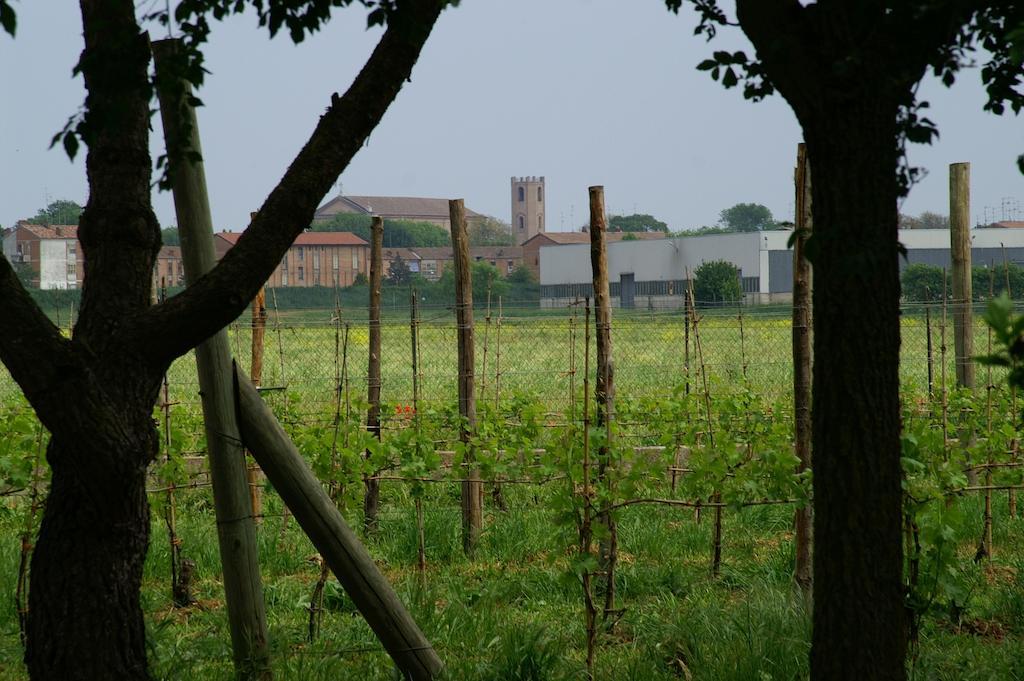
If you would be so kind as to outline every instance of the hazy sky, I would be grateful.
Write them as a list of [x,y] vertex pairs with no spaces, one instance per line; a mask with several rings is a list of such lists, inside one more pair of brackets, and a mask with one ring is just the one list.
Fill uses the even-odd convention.
[[[779,95],[757,105],[744,101],[738,90],[726,91],[693,67],[713,49],[751,49],[739,29],[726,30],[711,46],[692,35],[694,12],[668,13],[662,0],[463,0],[461,6],[444,12],[409,82],[376,131],[339,180],[345,193],[461,198],[473,209],[509,221],[510,176],[546,175],[549,229],[569,229],[585,222],[588,185],[604,184],[610,213],[649,212],[677,229],[716,223],[719,211],[741,201],[763,203],[780,219],[792,219],[792,168],[801,130]],[[211,74],[201,92],[200,127],[216,228],[242,229],[310,133],[334,91],[343,92],[372,49],[380,31],[366,31],[364,11],[355,7],[339,12],[326,30],[296,47],[284,35],[270,41],[251,15],[216,24],[206,53]],[[47,150],[50,138],[83,101],[82,81],[70,76],[81,46],[80,18],[74,3],[18,2],[18,37],[0,36],[0,222],[5,227],[59,197],[84,203],[87,189],[82,157],[70,164],[60,149]],[[1015,156],[1024,151],[1023,121],[983,113],[978,71],[968,71],[951,91],[932,81],[921,89],[942,134],[936,146],[912,148],[911,161],[931,171],[902,205],[903,213],[948,212],[947,163],[972,161],[973,213],[976,219],[1001,219],[1003,198],[1024,198]],[[170,195],[156,192],[153,201],[161,224],[175,223]],[[154,159],[163,145],[158,119],[154,119]]]

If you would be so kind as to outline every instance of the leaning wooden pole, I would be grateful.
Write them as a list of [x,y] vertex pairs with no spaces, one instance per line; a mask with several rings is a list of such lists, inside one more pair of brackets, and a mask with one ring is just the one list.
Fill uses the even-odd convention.
[[[243,678],[269,678],[268,636],[246,464],[233,403],[232,360],[226,331],[222,330],[196,348],[196,359],[198,370],[225,592],[236,673]],[[170,174],[187,284],[191,285],[212,268],[215,262],[212,221],[202,161],[171,163]],[[158,93],[167,149],[190,149],[201,154],[196,116],[193,108],[187,104],[191,87],[182,79],[176,87],[159,88]],[[172,73],[173,61],[180,52],[179,40],[167,39],[152,44],[157,73]]]
[[[799,462],[796,469],[801,473],[811,469],[811,448],[812,294],[811,266],[805,255],[805,245],[812,229],[811,208],[811,175],[805,144],[799,143],[795,181],[796,189],[796,203],[793,278],[792,331],[794,428],[795,452]],[[795,543],[796,555],[794,577],[796,583],[805,595],[811,595],[813,582],[812,561],[813,535],[812,508],[809,504],[795,511]]]
[[[368,396],[367,431],[379,440],[381,439],[380,411],[381,377],[381,290],[383,275],[382,251],[384,222],[382,217],[374,215],[371,226],[371,238],[369,292],[369,349],[367,381]],[[364,501],[364,526],[367,531],[376,531],[378,522],[379,496],[379,481],[376,476],[376,471],[370,470],[364,477],[365,486]],[[365,456],[369,462],[371,455],[368,450]]]
[[451,232],[456,289],[456,301],[455,306],[457,330],[458,370],[458,401],[462,425],[459,436],[465,447],[463,479],[461,493],[463,536],[463,547],[466,554],[472,557],[482,529],[481,483],[478,470],[474,463],[474,455],[468,444],[476,423],[476,410],[474,388],[474,332],[470,260],[464,200],[458,199],[449,201]]
[[[595,428],[605,429],[605,443],[597,449],[598,479],[601,484],[608,486],[607,475],[611,453],[610,447],[614,414],[614,373],[612,359],[610,288],[607,269],[607,258],[605,238],[607,224],[603,186],[591,186],[589,190],[590,232],[592,276],[595,310],[596,352],[595,409]],[[615,519],[612,511],[602,510],[597,514],[597,521],[606,528],[605,538],[600,543],[600,565],[603,573],[604,619],[607,622],[615,608],[615,570],[617,562],[617,536]]]
[[954,325],[954,342],[957,385],[973,389],[975,381],[975,373],[973,357],[972,271],[970,225],[969,221],[970,207],[970,163],[952,163],[949,168],[950,224]]
[[426,681],[439,675],[443,668],[442,662],[393,589],[301,455],[254,387],[236,367],[235,389],[242,439],[298,522],[335,575],[405,678],[417,681]]

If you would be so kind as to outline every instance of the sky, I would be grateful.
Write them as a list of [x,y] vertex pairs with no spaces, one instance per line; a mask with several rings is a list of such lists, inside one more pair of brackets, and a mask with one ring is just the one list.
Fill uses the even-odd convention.
[[[761,103],[746,102],[738,90],[727,91],[694,67],[714,49],[752,49],[738,28],[723,31],[711,45],[693,35],[694,12],[668,13],[662,0],[465,0],[442,15],[409,81],[369,140],[325,199],[337,194],[464,198],[469,208],[510,221],[510,177],[545,175],[548,230],[568,230],[586,223],[588,185],[604,184],[609,214],[650,213],[676,230],[716,224],[721,210],[743,201],[765,204],[779,220],[793,219],[792,172],[801,131],[788,105],[778,94]],[[343,93],[371,51],[381,31],[365,29],[365,11],[356,7],[337,12],[327,28],[296,47],[284,34],[271,40],[250,14],[215,25],[206,51],[209,74],[202,90],[199,122],[215,229],[243,229],[307,138],[334,91]],[[86,202],[84,157],[70,163],[60,148],[48,149],[50,139],[82,104],[85,90],[70,73],[81,49],[80,18],[71,3],[27,2],[15,2],[19,22],[16,39],[0,34],[0,225],[9,226],[58,198]],[[971,69],[950,90],[931,79],[920,88],[942,135],[932,147],[912,146],[909,160],[929,172],[901,204],[901,213],[948,212],[948,163],[972,162],[972,215],[977,222],[1024,217],[1014,202],[1024,199],[1024,180],[1014,161],[1024,150],[1024,125],[1010,114],[1000,118],[982,111],[984,96],[977,69]],[[176,223],[170,194],[154,192],[154,208],[162,225]],[[151,148],[155,159],[162,151],[162,133],[156,116]],[[166,28],[150,26],[153,39],[166,36]]]

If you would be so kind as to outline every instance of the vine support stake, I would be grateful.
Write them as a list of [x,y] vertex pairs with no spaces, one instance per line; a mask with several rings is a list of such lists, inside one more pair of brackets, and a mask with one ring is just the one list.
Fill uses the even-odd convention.
[[[227,607],[236,673],[242,678],[254,679],[270,678],[268,636],[256,539],[245,459],[233,404],[231,351],[226,331],[222,329],[195,350],[202,402]],[[170,174],[187,284],[191,285],[213,268],[215,261],[213,229],[203,163],[198,161],[171,163]],[[168,149],[189,149],[201,154],[197,121],[193,107],[188,104],[191,92],[189,84],[181,79],[179,89],[162,88],[158,90],[162,120]],[[168,39],[152,43],[157,73],[170,73],[170,66],[181,48],[179,39]]]
[[952,288],[954,315],[954,332],[956,379],[960,387],[973,388],[975,383],[975,371],[973,357],[973,338],[971,241],[969,224],[970,214],[970,163],[954,163],[949,165],[950,229],[951,242]]
[[461,484],[461,498],[463,537],[463,549],[467,556],[473,556],[482,528],[482,511],[481,496],[482,486],[471,445],[472,434],[476,424],[476,410],[474,390],[474,332],[471,270],[465,208],[463,199],[449,200],[449,206],[454,262],[456,297],[455,307],[458,341],[458,401],[461,420],[460,439],[464,448],[464,478]]
[[[367,431],[379,441],[381,440],[380,405],[381,383],[381,292],[383,273],[383,262],[382,258],[384,221],[382,216],[373,216],[371,226],[371,238],[369,288],[369,340],[367,386],[368,394]],[[364,476],[364,527],[367,532],[375,532],[378,527],[379,495],[379,481],[371,465]],[[368,449],[365,454],[368,464],[372,460],[371,453]]]
[[[607,265],[606,239],[607,223],[603,186],[591,186],[589,190],[590,230],[590,249],[594,298],[596,343],[595,425],[605,430],[605,441],[597,450],[598,482],[607,488],[614,488],[614,482],[608,472],[613,451],[612,440],[614,413],[614,369],[612,359],[611,318],[611,301]],[[600,565],[603,572],[604,602],[603,619],[606,625],[615,608],[615,571],[617,563],[617,537],[615,516],[611,510],[600,509],[596,520],[608,530],[600,545]]]
[[[795,453],[799,461],[797,468],[798,474],[810,470],[812,458],[811,443],[812,309],[812,270],[805,253],[806,243],[812,228],[811,195],[811,174],[805,144],[801,142],[798,146],[796,174],[796,202],[793,279],[792,328],[794,436]],[[806,597],[811,595],[813,582],[812,554],[813,550],[813,523],[812,508],[809,504],[795,511],[795,536],[796,552],[794,580]]]

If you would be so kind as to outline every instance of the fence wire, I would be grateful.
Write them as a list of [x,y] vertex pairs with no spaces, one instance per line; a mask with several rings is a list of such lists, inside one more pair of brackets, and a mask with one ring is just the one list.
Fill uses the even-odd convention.
[[[712,394],[722,395],[745,387],[771,401],[786,402],[792,392],[792,308],[776,305],[697,309],[695,320],[682,310],[613,311],[612,338],[616,394],[621,397],[669,398],[690,386],[696,391],[704,368]],[[498,404],[521,395],[541,401],[552,414],[566,414],[581,395],[585,359],[583,302],[557,309],[479,307],[475,309],[475,378],[477,399]],[[262,388],[288,400],[293,418],[307,422],[330,421],[340,389],[355,402],[366,398],[369,330],[364,311],[306,310],[271,317],[265,331]],[[418,340],[417,365],[412,364],[412,322],[408,311],[389,309],[382,320],[382,404],[400,410],[413,403],[413,374],[418,374],[420,410],[454,408],[457,398],[457,325],[451,308],[421,308],[415,323]],[[952,307],[908,305],[901,312],[901,381],[907,391],[926,392],[930,382],[938,389],[945,363],[945,382],[951,387],[955,381]],[[186,407],[199,405],[199,387],[192,353],[177,359],[168,373],[170,402]],[[240,367],[249,370],[252,353],[252,327],[245,316],[229,328],[230,345]],[[974,354],[986,353],[988,329],[978,313],[974,317]],[[0,366],[0,400],[7,402],[21,394],[8,373]],[[595,334],[591,333],[591,372],[595,364]],[[695,349],[699,335],[701,354]]]

